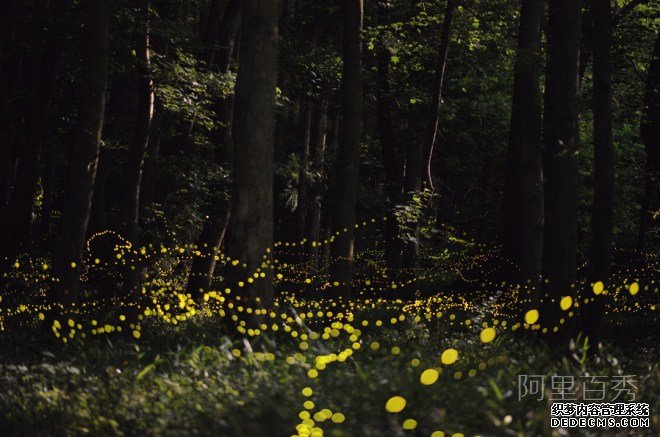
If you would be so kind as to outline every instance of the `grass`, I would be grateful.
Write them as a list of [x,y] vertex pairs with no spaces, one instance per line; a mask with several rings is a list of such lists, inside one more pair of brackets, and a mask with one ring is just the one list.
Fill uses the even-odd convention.
[[[659,429],[660,393],[657,349],[652,336],[635,342],[623,341],[603,347],[595,356],[587,357],[578,342],[563,354],[552,353],[527,332],[523,335],[503,330],[492,343],[482,344],[475,332],[478,316],[456,312],[454,320],[444,318],[416,321],[410,317],[376,328],[375,320],[389,320],[393,313],[391,309],[377,309],[363,315],[370,323],[354,338],[357,322],[325,326],[323,321],[297,321],[301,332],[328,331],[328,340],[292,338],[291,332],[270,332],[250,341],[222,335],[223,326],[217,318],[196,317],[174,326],[156,321],[145,324],[140,340],[116,334],[75,340],[65,345],[33,327],[11,336],[6,331],[1,338],[0,393],[0,435],[192,435],[261,436],[313,435],[350,436],[380,436],[429,435],[436,431],[469,435],[549,435],[549,400],[518,399],[518,374],[592,376],[637,375],[637,400],[651,404],[654,431]],[[400,414],[385,411],[387,400],[396,395],[406,398],[406,406]],[[429,368],[442,369],[438,381],[428,386],[420,383],[420,373]],[[450,347],[459,351],[459,359],[452,365],[440,364],[439,354]],[[606,435],[644,435],[647,430],[608,430]],[[309,369],[321,367],[316,378],[310,378]],[[476,323],[470,327],[459,321],[470,318]],[[308,386],[314,392],[308,397],[301,392]],[[326,357],[327,364],[318,366],[318,357]]]

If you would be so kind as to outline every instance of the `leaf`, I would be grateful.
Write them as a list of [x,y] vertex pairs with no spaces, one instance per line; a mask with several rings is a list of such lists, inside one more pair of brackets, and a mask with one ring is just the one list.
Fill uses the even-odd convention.
[[140,380],[148,373],[155,368],[155,364],[153,363],[152,363],[148,365],[137,374],[136,379],[136,380]]
[[494,393],[497,399],[500,401],[503,399],[503,396],[501,391],[495,382],[492,378],[489,378],[488,382]]

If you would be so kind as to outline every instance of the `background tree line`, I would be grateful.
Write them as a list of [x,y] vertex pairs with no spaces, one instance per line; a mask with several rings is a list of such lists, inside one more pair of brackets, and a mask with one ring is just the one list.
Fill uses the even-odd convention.
[[[25,253],[52,259],[59,298],[70,301],[79,297],[85,241],[107,229],[118,231],[93,239],[93,258],[112,260],[114,244],[130,242],[123,269],[113,280],[84,278],[90,289],[107,296],[135,292],[149,267],[140,259],[140,247],[191,243],[195,254],[186,274],[188,292],[208,289],[215,276],[231,282],[255,272],[266,279],[244,289],[247,296],[272,300],[273,241],[306,241],[297,253],[280,257],[328,279],[330,295],[349,298],[357,253],[375,245],[387,280],[410,280],[413,293],[417,268],[429,264],[461,230],[494,247],[502,246],[504,280],[525,283],[534,293],[560,297],[581,279],[606,281],[617,249],[657,251],[658,169],[660,165],[658,5],[653,2],[592,0],[428,1],[184,0],[9,1],[2,17],[0,51],[0,148],[0,248],[4,273]],[[378,239],[361,237],[355,225],[364,219],[387,217]],[[215,270],[220,251],[238,262],[238,269]],[[597,326],[597,307],[586,311],[589,326]],[[309,244],[332,239],[331,245]],[[577,270],[588,259],[587,270]]]

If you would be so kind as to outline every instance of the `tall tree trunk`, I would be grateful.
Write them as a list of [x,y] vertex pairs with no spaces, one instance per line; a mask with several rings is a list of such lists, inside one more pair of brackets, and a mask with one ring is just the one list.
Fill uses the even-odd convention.
[[[212,206],[196,244],[200,254],[194,259],[189,276],[187,287],[188,292],[199,297],[203,291],[207,290],[213,277],[215,270],[217,254],[224,240],[231,213],[230,203],[223,196],[223,187],[218,187],[211,202]],[[234,45],[235,37],[240,23],[241,11],[240,0],[231,0],[226,9],[221,21],[217,41],[219,47],[215,59],[218,71],[223,74],[228,72]],[[216,116],[220,126],[215,133],[215,160],[218,165],[225,166],[230,160],[233,149],[233,140],[231,130],[234,105],[234,96],[228,96],[216,102]]]
[[[298,180],[298,195],[296,211],[297,231],[296,238],[300,241],[304,239],[305,234],[308,205],[308,177],[312,120],[313,104],[311,97],[303,97],[302,104],[300,121],[301,135],[300,162]],[[304,252],[300,255],[304,258]]]
[[[63,37],[61,29],[55,25],[55,20],[51,19],[50,30],[44,37],[38,69],[34,85],[35,89],[32,100],[26,111],[25,127],[17,157],[18,163],[16,167],[14,180],[8,203],[2,217],[2,228],[0,228],[0,259],[7,257],[10,262],[29,244],[32,228],[32,218],[35,192],[37,188],[39,176],[39,165],[42,146],[46,136],[49,117],[52,109],[51,100],[54,90],[60,58]],[[50,15],[55,16],[63,10],[63,5],[55,4]]]
[[137,90],[136,123],[126,162],[126,167],[124,175],[126,179],[125,198],[123,209],[123,225],[124,237],[132,242],[134,246],[138,244],[140,191],[146,149],[149,141],[150,128],[152,120],[154,107],[154,93],[150,70],[151,60],[150,37],[150,0],[142,0],[140,15],[136,38],[136,56]]
[[311,271],[315,274],[319,268],[319,243],[321,232],[321,210],[323,195],[324,162],[325,156],[327,130],[328,126],[327,111],[328,103],[326,99],[323,99],[315,105],[313,117],[314,120],[310,154],[312,166],[311,169],[316,178],[316,182],[311,187],[307,237],[308,243],[308,249],[307,253]]
[[[594,0],[592,4],[593,24],[593,93],[592,101],[594,146],[594,190],[591,217],[591,238],[589,280],[584,290],[586,299],[593,299],[594,295],[589,283],[599,281],[608,282],[611,268],[614,199],[614,164],[612,130],[612,84],[611,79],[612,61],[611,57],[612,45],[612,14],[609,0]],[[600,300],[592,300],[583,305],[581,322],[583,330],[593,342],[598,340],[603,307]]]
[[198,239],[197,250],[200,252],[193,260],[187,284],[187,292],[194,296],[198,296],[209,289],[214,274],[216,263],[219,259],[221,245],[224,239],[226,231],[230,218],[228,202],[217,206],[223,211],[223,214],[216,214],[216,218],[207,220]]
[[[401,257],[404,242],[400,237],[400,230],[395,211],[396,205],[400,204],[402,199],[402,168],[397,157],[397,150],[393,120],[393,105],[394,101],[390,83],[390,52],[383,42],[378,51],[377,58],[377,118],[381,149],[381,153],[385,176],[385,185],[389,209],[384,231],[385,258],[388,278],[392,280],[396,280],[397,273],[401,267]],[[386,9],[381,5],[379,12],[381,24],[386,24]]]
[[[406,149],[404,180],[404,199],[407,203],[411,203],[414,195],[421,191],[421,164],[423,149],[422,143],[412,141],[408,141]],[[414,219],[405,223],[405,233],[402,263],[403,271],[409,279],[414,277],[420,254],[420,246],[419,242],[420,232],[420,225],[418,220]]]
[[125,195],[122,214],[123,218],[122,228],[126,239],[131,242],[133,255],[127,258],[128,264],[124,276],[123,292],[129,293],[135,290],[139,283],[140,270],[138,265],[137,250],[139,234],[140,191],[146,150],[148,145],[154,107],[154,92],[150,69],[151,61],[150,34],[150,0],[141,0],[141,7],[136,38],[136,47],[137,99],[135,126],[127,157],[124,176],[126,180]]
[[342,126],[337,156],[336,179],[334,185],[334,197],[332,225],[336,235],[331,247],[331,267],[330,271],[331,281],[339,285],[333,287],[336,295],[349,296],[353,272],[355,211],[357,196],[360,146],[362,134],[362,58],[361,38],[363,17],[363,0],[343,0],[343,59],[341,93],[342,105]]
[[646,167],[644,196],[642,200],[637,246],[640,250],[644,248],[652,210],[656,207],[659,196],[658,189],[660,178],[660,137],[657,133],[660,129],[660,36],[656,40],[645,88],[643,116],[640,127],[641,136],[645,146],[646,156]]
[[541,39],[540,28],[544,5],[544,0],[523,0],[521,9],[516,60],[514,70],[514,89],[507,156],[504,195],[504,234],[503,245],[504,255],[519,268],[519,272],[510,272],[509,279],[520,281],[531,280],[533,286],[538,286],[541,272],[543,229],[543,183],[541,149],[542,108],[540,87],[541,55]]
[[213,48],[213,42],[217,37],[219,30],[219,26],[228,4],[230,0],[212,0],[209,9],[200,39],[209,49],[209,56],[212,56]]
[[429,122],[423,146],[422,171],[425,185],[433,191],[433,186],[431,168],[432,157],[433,151],[436,141],[439,122],[440,106],[442,99],[442,89],[446,65],[450,37],[451,25],[455,4],[454,0],[448,0],[444,15],[439,51],[438,63],[436,72],[431,104]]
[[273,213],[275,94],[277,67],[277,21],[278,11],[277,2],[273,0],[243,0],[242,5],[241,47],[235,95],[236,106],[233,133],[235,143],[234,160],[234,182],[232,194],[230,229],[231,234],[228,249],[229,257],[240,262],[232,271],[233,287],[239,280],[244,281],[255,272],[263,273],[265,278],[259,278],[252,284],[247,283],[239,292],[252,299],[259,298],[263,306],[270,306],[274,296],[271,265],[273,238]]
[[82,80],[79,87],[78,118],[69,157],[69,179],[66,190],[59,239],[54,260],[54,268],[60,279],[58,291],[60,298],[71,302],[78,297],[83,248],[90,214],[92,196],[104,116],[108,60],[108,36],[109,18],[111,13],[110,0],[87,0],[83,3],[84,11],[84,19]]
[[577,100],[579,53],[581,34],[581,0],[551,0],[549,10],[548,40],[543,139],[544,143],[544,173],[546,180],[544,195],[545,205],[545,214],[542,267],[544,276],[548,281],[548,297],[543,308],[543,323],[550,330],[557,326],[560,313],[558,302],[562,296],[571,294],[576,274],[577,236],[577,156],[578,148],[577,127],[578,117]]
[[156,97],[154,101],[154,114],[151,126],[151,132],[149,135],[149,141],[145,155],[143,175],[141,183],[140,200],[140,209],[141,207],[140,217],[144,217],[145,209],[153,204],[155,191],[159,156],[162,137],[163,119],[163,108],[159,98]]
[[225,73],[228,71],[232,53],[234,50],[235,36],[239,29],[241,12],[241,0],[229,0],[229,1],[219,22],[217,31],[213,40],[209,42],[214,48],[217,47],[217,51],[214,56],[209,61],[209,65],[215,65],[220,73]]
[[[338,110],[333,110],[331,116],[330,131],[329,129],[330,136],[327,143],[326,158],[334,166],[337,162],[337,151],[339,148],[339,140],[341,128],[341,116]],[[323,237],[324,242],[329,242],[332,236],[333,226],[332,228],[333,205],[334,200],[331,191],[323,198],[321,209],[321,217]],[[320,270],[324,272],[329,272],[331,245],[327,243],[322,246],[322,251],[320,255]],[[329,171],[332,174],[334,170]]]

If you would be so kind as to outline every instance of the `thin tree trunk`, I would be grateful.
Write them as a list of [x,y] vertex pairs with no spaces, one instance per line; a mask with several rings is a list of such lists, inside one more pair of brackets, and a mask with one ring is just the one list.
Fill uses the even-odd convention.
[[218,216],[215,220],[207,220],[199,237],[198,242],[197,249],[201,253],[194,258],[187,284],[187,292],[194,296],[198,296],[209,289],[214,274],[216,263],[219,259],[221,245],[222,245],[230,217],[229,209],[229,205],[222,205],[226,213]]
[[644,195],[641,207],[637,246],[642,251],[646,241],[646,236],[651,218],[651,211],[655,209],[659,198],[658,188],[660,179],[660,137],[658,133],[660,129],[660,37],[657,36],[645,88],[643,116],[640,126],[641,136],[645,146],[646,158],[646,165]]
[[[337,161],[336,156],[339,145],[339,139],[341,128],[341,117],[337,110],[333,110],[331,121],[330,137],[327,143],[326,158],[334,166]],[[332,210],[333,200],[331,191],[323,199],[321,210],[321,217],[323,237],[324,242],[329,242],[332,235]],[[320,257],[320,270],[324,272],[329,273],[331,245],[326,243],[323,247]],[[332,169],[330,173],[335,172]]]
[[[401,267],[402,248],[404,243],[399,234],[400,230],[394,208],[402,201],[402,170],[397,155],[393,118],[393,97],[390,82],[390,54],[387,47],[380,46],[377,56],[377,117],[382,159],[385,175],[385,187],[389,205],[389,209],[384,231],[385,258],[387,270],[387,275],[390,280],[396,280],[397,273]],[[382,25],[386,19],[384,8],[382,6],[379,10]]]
[[323,196],[322,185],[322,180],[324,177],[324,164],[328,123],[327,116],[327,108],[328,104],[327,100],[323,99],[315,105],[313,117],[314,121],[312,145],[310,152],[312,166],[311,169],[317,180],[311,187],[309,211],[309,223],[307,235],[308,249],[307,253],[311,271],[314,273],[318,272],[319,266],[319,247],[317,243],[320,239],[321,231],[321,209]]
[[[203,291],[207,291],[215,271],[216,261],[215,257],[225,238],[227,225],[230,221],[231,209],[229,203],[222,196],[222,188],[218,188],[211,202],[212,206],[196,244],[200,254],[193,262],[189,276],[187,288],[190,293],[199,297]],[[227,7],[220,24],[219,34],[217,42],[219,46],[216,58],[218,71],[223,74],[228,72],[234,45],[235,37],[241,17],[241,5],[239,0],[231,0]],[[233,152],[233,140],[231,130],[234,106],[234,99],[232,95],[219,100],[216,104],[216,116],[220,125],[215,134],[215,159],[217,164],[221,166],[227,165]]]
[[540,28],[544,5],[544,0],[523,0],[519,28],[517,55],[514,70],[514,89],[507,156],[504,195],[504,231],[503,248],[505,256],[519,268],[518,272],[510,272],[509,279],[520,281],[531,280],[534,287],[538,286],[541,270],[543,227],[543,182],[541,152],[542,107],[540,86],[541,58],[541,37]]
[[140,21],[136,39],[136,48],[137,62],[136,67],[138,96],[137,94],[136,123],[132,139],[129,149],[124,176],[126,178],[125,197],[123,208],[123,230],[127,239],[132,242],[135,247],[138,243],[140,191],[145,156],[148,143],[154,108],[154,93],[150,70],[151,59],[150,38],[150,0],[142,0]]
[[83,249],[90,213],[92,196],[103,123],[107,81],[109,17],[111,13],[110,0],[87,0],[83,3],[84,11],[83,57],[82,78],[79,89],[78,118],[69,158],[69,179],[66,190],[59,237],[54,260],[54,268],[59,276],[59,297],[67,301],[72,301],[77,298],[80,286],[80,277]]
[[312,99],[308,97],[302,100],[301,117],[301,137],[300,162],[298,180],[298,198],[296,210],[297,232],[296,236],[299,242],[304,239],[308,205],[308,178],[311,132],[313,105]]
[[442,88],[443,84],[450,38],[451,23],[455,6],[454,0],[448,0],[444,15],[439,52],[438,63],[431,102],[431,109],[427,131],[424,141],[422,162],[424,183],[429,189],[433,190],[431,166],[433,151],[436,141],[439,122],[440,106],[442,99]]
[[612,132],[612,83],[611,79],[612,61],[611,55],[612,47],[612,14],[609,0],[594,0],[592,4],[593,24],[593,96],[592,100],[594,145],[594,190],[591,217],[591,238],[589,280],[585,288],[585,299],[591,300],[583,305],[581,322],[583,330],[593,342],[598,340],[603,308],[600,300],[595,300],[590,283],[601,281],[608,284],[611,266],[614,198],[614,164]]
[[149,141],[145,155],[143,175],[141,183],[140,200],[140,206],[141,210],[140,217],[144,216],[145,209],[152,205],[154,201],[158,164],[162,135],[163,118],[162,105],[157,97],[154,99],[154,114],[151,126],[151,132],[149,136]]
[[336,235],[331,247],[331,265],[330,274],[335,294],[346,297],[350,295],[354,256],[354,241],[355,211],[357,196],[360,148],[362,135],[362,57],[361,39],[363,16],[363,0],[343,0],[343,60],[341,93],[342,97],[342,126],[337,161],[332,222],[333,229]]
[[542,320],[549,330],[559,325],[560,309],[557,301],[563,296],[570,294],[576,277],[577,231],[577,156],[578,148],[577,127],[578,117],[577,100],[579,53],[581,34],[581,0],[551,0],[549,10],[548,40],[543,139],[544,143],[544,173],[546,180],[544,195],[545,205],[545,214],[542,267],[544,276],[548,281],[548,297],[543,308]]
[[[150,0],[141,0],[142,2],[136,38],[136,56],[137,90],[136,123],[126,162],[124,175],[126,180],[125,195],[122,212],[124,237],[132,243],[132,252],[136,254],[139,241],[140,190],[146,151],[148,145],[154,107],[154,92],[150,69],[151,59],[150,36]],[[126,293],[134,291],[139,283],[140,271],[137,256],[133,255],[127,259],[128,264],[125,271],[123,288]]]
[[[35,83],[35,90],[34,95],[26,113],[25,131],[18,154],[18,162],[9,201],[3,215],[2,226],[0,230],[0,259],[6,257],[10,262],[29,244],[32,229],[34,200],[39,178],[39,165],[42,147],[47,131],[48,121],[52,108],[51,101],[54,90],[61,51],[62,41],[61,29],[55,27],[45,37],[41,58]],[[54,15],[62,9],[62,5],[55,5],[55,10],[50,12]]]
[[239,56],[239,67],[235,92],[236,106],[233,133],[235,143],[234,160],[234,183],[232,193],[232,213],[230,223],[229,257],[240,262],[232,272],[232,289],[240,281],[244,281],[255,272],[263,273],[264,277],[256,280],[254,284],[248,284],[239,291],[251,299],[259,298],[262,306],[272,305],[274,293],[271,269],[274,219],[273,214],[275,91],[277,68],[277,21],[278,11],[277,2],[273,0],[243,0],[242,16],[241,49]]

